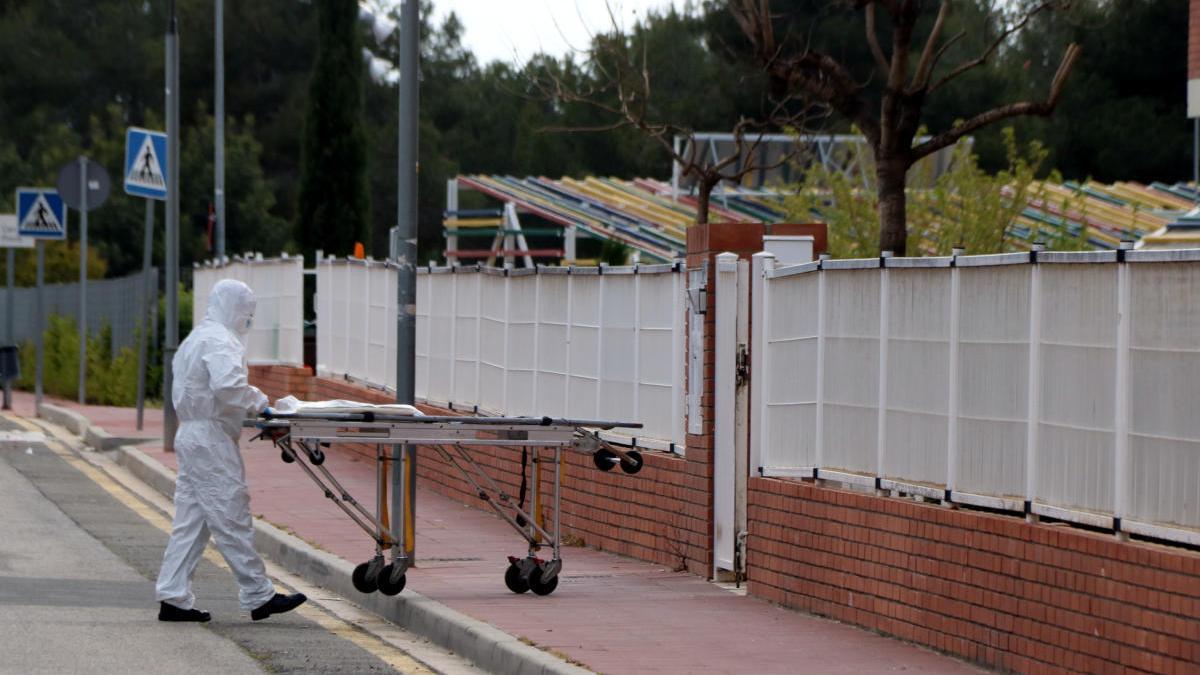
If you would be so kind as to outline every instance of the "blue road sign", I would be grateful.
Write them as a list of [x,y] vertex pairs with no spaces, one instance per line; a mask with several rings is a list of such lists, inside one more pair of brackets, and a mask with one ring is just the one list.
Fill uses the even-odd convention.
[[17,216],[19,236],[46,239],[66,239],[67,216],[66,205],[55,190],[51,188],[17,188]]
[[167,137],[165,133],[130,127],[127,131],[124,170],[124,189],[127,194],[150,199],[165,200],[167,196]]

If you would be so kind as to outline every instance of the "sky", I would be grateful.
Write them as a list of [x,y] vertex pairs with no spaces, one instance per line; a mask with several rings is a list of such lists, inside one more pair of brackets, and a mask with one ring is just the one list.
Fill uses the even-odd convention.
[[591,35],[611,27],[608,5],[626,29],[649,9],[664,9],[672,5],[682,8],[684,0],[570,0],[434,0],[434,20],[438,25],[452,10],[464,25],[463,43],[473,51],[481,64],[496,60],[522,63],[540,50],[559,57],[572,49],[586,49]]

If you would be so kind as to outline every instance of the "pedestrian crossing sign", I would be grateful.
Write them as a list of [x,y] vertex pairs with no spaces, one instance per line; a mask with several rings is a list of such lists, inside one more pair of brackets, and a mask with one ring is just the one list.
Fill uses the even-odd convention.
[[165,133],[133,127],[127,129],[124,171],[124,189],[127,194],[150,199],[165,200],[167,196],[167,138]]
[[46,239],[66,239],[67,216],[66,206],[54,188],[17,188],[17,216],[19,236]]

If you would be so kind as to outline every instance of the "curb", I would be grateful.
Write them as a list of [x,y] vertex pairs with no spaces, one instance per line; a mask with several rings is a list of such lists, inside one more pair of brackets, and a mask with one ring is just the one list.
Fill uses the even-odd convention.
[[[477,666],[491,672],[520,675],[585,675],[593,671],[576,666],[531,645],[485,622],[475,619],[408,589],[401,596],[390,597],[374,594],[364,595],[353,588],[351,577],[354,567],[352,563],[320,550],[268,523],[254,519],[255,545],[259,552],[305,580],[328,589],[399,626],[471,661]],[[38,408],[38,416],[83,438],[92,447],[91,438],[107,439],[116,451],[116,462],[165,497],[173,499],[176,474],[122,439],[113,437],[79,413],[57,406],[44,404]]]
[[102,428],[91,424],[90,420],[73,410],[47,403],[41,403],[37,409],[37,416],[57,425],[65,428],[83,439],[88,446],[103,451],[115,450],[122,446],[157,440],[151,437],[121,437],[113,436]]

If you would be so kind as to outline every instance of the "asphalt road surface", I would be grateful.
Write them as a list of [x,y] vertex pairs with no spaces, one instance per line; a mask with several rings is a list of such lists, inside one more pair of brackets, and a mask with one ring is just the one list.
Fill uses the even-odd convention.
[[[254,623],[238,606],[236,586],[229,571],[216,565],[211,547],[194,576],[198,607],[212,612],[213,620],[208,624],[159,623],[153,587],[167,538],[166,517],[96,475],[96,471],[56,442],[12,441],[27,430],[0,416],[0,454],[0,673],[138,672],[143,673],[258,673],[263,672],[346,673],[431,672],[403,652],[361,631],[311,603],[294,612]],[[292,590],[276,581],[280,592]]]

